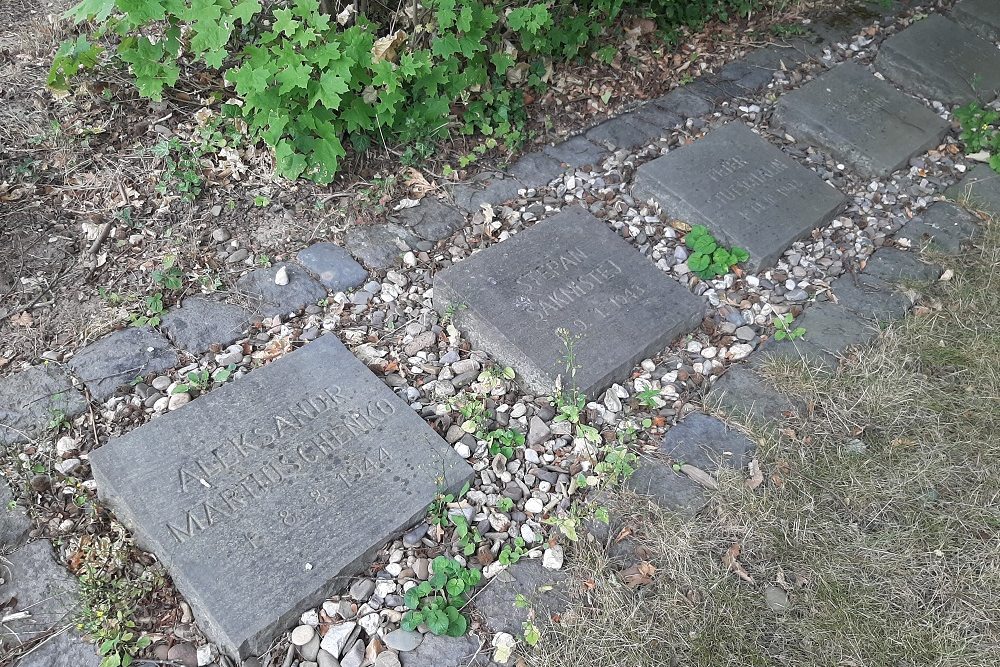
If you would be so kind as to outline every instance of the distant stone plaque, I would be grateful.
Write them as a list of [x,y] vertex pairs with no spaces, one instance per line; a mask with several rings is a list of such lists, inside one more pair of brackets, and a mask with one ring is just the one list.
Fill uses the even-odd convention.
[[[698,327],[705,309],[705,303],[656,267],[598,219],[581,209],[572,207],[439,273],[434,279],[434,303],[441,312],[451,312],[457,325],[467,332],[476,344],[516,371],[530,391],[545,394],[553,392],[559,375],[566,390],[574,386],[591,398],[616,381],[625,379],[637,362],[661,350],[676,337]],[[575,377],[567,372],[567,356],[571,345]]]
[[639,199],[657,201],[669,215],[689,223],[706,225],[713,235],[729,244],[745,248],[751,256],[747,264],[751,271],[771,267],[792,243],[830,221],[847,201],[845,196],[739,122],[732,122],[708,133],[704,138],[667,154],[640,167],[637,172],[633,193]]
[[798,140],[811,142],[823,147],[865,177],[885,176],[907,165],[910,158],[938,145],[950,125],[922,104],[903,94],[856,63],[846,61],[799,89],[782,96],[779,100],[774,115],[778,123]]
[[994,45],[954,22],[938,14],[932,14],[885,40],[875,60],[875,68],[906,91],[923,95],[931,99],[946,103],[963,104],[978,100],[984,102],[992,101],[1000,89],[1000,52]]
[[330,334],[183,407],[108,443],[90,455],[100,494],[145,547],[159,557],[194,610],[202,630],[238,658],[264,651],[274,636],[364,568],[380,545],[422,517],[437,491],[458,488],[472,476],[471,468],[410,408]]

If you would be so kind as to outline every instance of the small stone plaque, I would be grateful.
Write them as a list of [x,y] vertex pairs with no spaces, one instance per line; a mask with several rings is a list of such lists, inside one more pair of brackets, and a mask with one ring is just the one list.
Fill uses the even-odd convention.
[[876,68],[906,91],[916,93],[944,103],[963,104],[978,100],[984,102],[991,101],[1000,89],[1000,51],[991,43],[939,14],[932,14],[886,40],[880,48],[875,64]]
[[235,657],[259,653],[302,612],[342,588],[350,576],[367,567],[374,552],[395,535],[424,516],[430,502],[441,488],[456,489],[471,477],[472,470],[424,421],[361,363],[331,334],[289,355],[113,441],[91,453],[91,465],[101,495],[144,546],[159,557],[194,610],[201,628]]
[[[673,339],[697,327],[705,310],[704,303],[653,265],[602,222],[580,208],[571,208],[475,255],[435,276],[433,297],[438,310],[453,312],[456,324],[468,332],[476,344],[519,373],[524,384],[535,393],[552,393],[561,374],[564,388],[573,386],[592,397],[614,382],[624,379],[638,361],[665,347]],[[568,350],[557,332],[565,328],[574,339],[576,379],[567,378],[565,358]]]
[[718,238],[747,250],[751,256],[747,264],[752,271],[772,266],[792,243],[830,221],[845,203],[845,196],[824,182],[813,172],[797,163],[741,123],[733,122],[709,132],[704,138],[643,165],[637,172],[633,193],[637,199],[657,201],[667,213],[688,223],[705,225]]
[[775,118],[794,138],[821,145],[865,177],[885,176],[907,164],[911,157],[936,146],[949,128],[949,124],[926,107],[877,78],[864,68],[852,62],[845,62],[797,90],[782,96],[775,110]]

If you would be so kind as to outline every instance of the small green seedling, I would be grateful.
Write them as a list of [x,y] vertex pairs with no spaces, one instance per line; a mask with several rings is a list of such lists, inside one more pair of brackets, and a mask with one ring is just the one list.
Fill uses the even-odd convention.
[[786,340],[793,341],[803,337],[807,330],[803,327],[791,328],[793,318],[791,314],[786,313],[775,318],[772,322],[776,329],[774,337],[776,341],[781,341]]
[[691,271],[704,280],[715,278],[724,275],[729,272],[730,268],[749,259],[749,253],[742,248],[736,247],[726,249],[712,236],[707,227],[695,224],[685,236],[684,243],[693,252],[688,256],[687,265]]
[[492,430],[485,437],[491,456],[502,454],[506,459],[510,460],[514,454],[515,448],[523,446],[525,442],[525,435],[509,428]]

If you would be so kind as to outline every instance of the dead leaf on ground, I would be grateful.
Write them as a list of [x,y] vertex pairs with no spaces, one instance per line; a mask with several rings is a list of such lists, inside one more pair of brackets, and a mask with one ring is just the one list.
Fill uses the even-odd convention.
[[426,194],[434,189],[433,183],[429,182],[421,172],[413,167],[409,167],[403,171],[404,182],[408,188],[409,192],[414,199],[422,199]]
[[632,531],[630,527],[626,526],[627,527],[623,527],[615,539],[615,543],[619,543],[626,539],[632,535]]
[[680,471],[697,483],[706,488],[713,490],[718,489],[718,484],[714,478],[708,473],[696,467],[689,464],[684,464],[680,466]]
[[745,482],[745,488],[752,490],[758,488],[764,481],[764,476],[759,463],[756,459],[752,459],[749,466],[750,477]]
[[374,44],[372,48],[372,58],[374,64],[384,60],[394,62],[398,59],[397,49],[405,43],[407,36],[405,31],[399,30],[395,34],[380,38]]
[[722,555],[721,560],[724,566],[726,566],[727,570],[734,573],[741,579],[749,583],[754,583],[753,579],[738,560],[741,550],[741,544],[739,542],[735,543]]
[[11,317],[11,321],[15,326],[30,327],[33,325],[33,317],[29,312],[24,311]]
[[642,585],[646,585],[651,584],[656,571],[656,567],[647,561],[641,561],[623,571],[623,577],[626,584],[631,588],[636,588]]

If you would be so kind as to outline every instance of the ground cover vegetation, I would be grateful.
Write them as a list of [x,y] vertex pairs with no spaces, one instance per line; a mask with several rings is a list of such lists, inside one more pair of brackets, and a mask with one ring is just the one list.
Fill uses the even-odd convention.
[[598,40],[628,15],[651,19],[668,41],[682,28],[696,27],[708,20],[745,16],[785,0],[592,0],[502,3],[485,0],[428,0],[400,3],[393,9],[373,2],[362,15],[355,4],[300,0],[266,3],[255,0],[83,0],[68,13],[81,27],[81,33],[63,42],[54,57],[48,85],[65,90],[79,73],[103,64],[128,69],[139,94],[158,101],[186,70],[196,70],[210,78],[229,118],[244,122],[250,141],[263,141],[274,151],[277,173],[289,178],[304,177],[323,184],[335,178],[349,147],[362,152],[373,144],[411,145],[419,153],[430,153],[434,142],[455,133],[488,137],[493,145],[519,146],[525,139],[526,96],[544,92],[553,61],[574,59],[598,49],[600,58],[613,59],[617,49]]
[[1000,263],[1000,226],[991,221],[980,246],[957,257],[936,257],[955,274],[922,290],[922,299],[912,315],[888,327],[877,341],[855,353],[836,374],[798,362],[774,362],[766,371],[781,389],[810,405],[809,417],[782,424],[741,423],[758,445],[748,473],[723,472],[707,510],[693,519],[660,509],[642,498],[624,492],[605,503],[612,519],[609,550],[603,543],[576,542],[572,562],[586,598],[556,625],[543,624],[531,661],[540,667],[675,665],[975,665],[997,665],[1000,575],[998,543],[1000,476],[1000,323],[994,303]]

